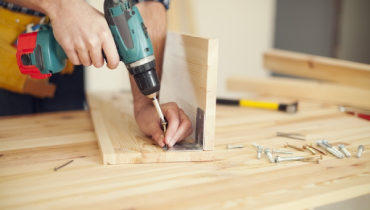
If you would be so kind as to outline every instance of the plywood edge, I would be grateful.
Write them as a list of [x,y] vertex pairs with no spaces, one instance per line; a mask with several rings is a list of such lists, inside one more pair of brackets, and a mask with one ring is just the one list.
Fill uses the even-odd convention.
[[104,120],[99,110],[100,106],[99,101],[94,94],[90,93],[86,94],[88,99],[89,107],[96,135],[98,140],[99,146],[103,159],[103,164],[116,164],[116,154],[113,146],[105,126]]
[[318,56],[282,50],[273,49],[264,53],[264,67],[272,71],[280,73],[298,76],[323,80],[329,81],[365,88],[370,88],[370,65],[337,59]]
[[215,138],[215,132],[216,110],[216,105],[217,85],[217,81],[218,59],[218,40],[208,40],[208,56],[207,61],[208,65],[207,78],[207,84],[206,89],[207,87],[206,110],[206,117],[205,115],[206,121],[205,131],[206,133],[204,143],[204,151],[210,151],[214,150]]
[[184,151],[175,151],[167,152],[163,151],[161,152],[142,152],[138,154],[136,153],[120,153],[116,155],[116,164],[139,163],[156,163],[177,162],[193,162],[214,161],[214,151],[188,151],[190,152]]

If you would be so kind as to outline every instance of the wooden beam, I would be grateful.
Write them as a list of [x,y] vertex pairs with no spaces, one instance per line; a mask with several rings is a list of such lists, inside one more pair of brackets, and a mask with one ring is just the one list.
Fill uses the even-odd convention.
[[190,118],[194,131],[190,138],[195,139],[195,127],[197,107],[201,108],[205,113],[205,131],[204,150],[214,150],[216,101],[216,94],[218,50],[218,40],[196,37],[169,32],[167,35],[167,39],[164,66],[164,70],[162,78],[162,85],[160,95],[160,103],[172,102],[176,102]]
[[278,78],[258,78],[238,77],[228,78],[227,85],[228,90],[237,91],[255,92],[258,93],[275,95],[279,96],[292,97],[298,99],[310,99],[338,105],[345,105],[357,107],[370,108],[370,90],[362,88],[333,84],[314,81],[309,81],[296,79]]
[[312,55],[282,50],[270,50],[264,54],[264,67],[274,72],[298,76],[323,80],[366,88],[370,88],[370,65],[348,61]]

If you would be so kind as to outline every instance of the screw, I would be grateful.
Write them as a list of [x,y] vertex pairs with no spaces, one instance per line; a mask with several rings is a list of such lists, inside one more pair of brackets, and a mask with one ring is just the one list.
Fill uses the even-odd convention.
[[284,146],[285,148],[288,147],[293,148],[297,150],[302,151],[304,152],[305,151],[301,148],[297,147],[293,145],[289,145],[286,141]]
[[338,152],[338,155],[342,156],[344,159],[344,157],[343,153],[342,153],[330,144],[329,143],[325,138],[323,141],[322,139],[322,143],[326,145],[327,147],[332,148],[337,154]]
[[290,138],[301,140],[307,140],[303,137],[305,137],[304,135],[296,133],[287,133],[277,132],[277,136],[280,136]]
[[364,149],[364,146],[363,145],[359,145],[358,150],[357,157],[360,158]]
[[258,147],[257,154],[258,152],[257,158],[260,159],[261,158],[261,154],[263,149],[263,146],[259,145]]
[[304,159],[301,161],[306,162],[316,162],[318,165],[320,161],[320,159]]
[[309,142],[308,146],[313,149],[319,152],[324,155],[326,155],[326,152],[316,147],[312,146],[311,142],[310,144]]
[[264,151],[266,155],[267,155],[270,162],[273,163],[274,163],[274,160],[270,152],[270,149],[268,148],[267,147]]
[[311,157],[305,157],[304,161],[305,160],[311,160],[318,159],[322,160],[323,158],[323,157],[321,154],[319,157],[315,156]]
[[293,152],[291,151],[277,150],[273,148],[272,149],[272,153],[280,153],[289,154],[293,154]]
[[238,148],[242,148],[245,146],[243,145],[229,145],[228,143],[227,148],[228,149]]
[[347,150],[343,144],[339,144],[338,147],[338,148],[342,150],[344,154],[348,157],[351,157],[351,155],[348,150]]
[[275,162],[278,163],[282,161],[293,161],[300,160],[304,160],[304,157],[300,156],[294,157],[284,157],[276,156],[275,158]]
[[54,171],[56,171],[61,168],[73,162],[75,160],[72,160],[70,161],[65,164],[61,166],[57,167],[54,168]]
[[340,159],[344,157],[344,156],[341,155],[336,152],[336,151],[324,144],[323,144],[322,140],[318,140],[316,143],[317,145],[323,148],[325,148],[325,149],[336,157]]
[[315,155],[316,153],[314,150],[306,145],[301,146],[304,148],[302,149],[307,149],[308,150],[313,154]]
[[251,144],[256,148],[258,148],[259,145],[255,143]]

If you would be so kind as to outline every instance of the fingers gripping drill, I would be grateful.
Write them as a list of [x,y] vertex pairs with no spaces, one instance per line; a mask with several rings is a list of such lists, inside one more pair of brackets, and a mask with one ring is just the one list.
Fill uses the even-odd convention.
[[[151,98],[155,107],[163,127],[164,133],[166,130],[166,122],[156,97],[160,89],[160,82],[155,67],[156,66],[152,43],[142,18],[139,11],[135,5],[131,0],[104,0],[104,8],[105,18],[108,24],[114,39],[120,59],[126,66],[129,72],[133,77],[141,93],[149,98]],[[55,39],[50,25],[43,25],[38,32],[19,35],[16,58],[21,73],[28,74],[33,78],[42,79],[51,76],[51,74],[60,72],[65,67],[67,57],[62,48]]]

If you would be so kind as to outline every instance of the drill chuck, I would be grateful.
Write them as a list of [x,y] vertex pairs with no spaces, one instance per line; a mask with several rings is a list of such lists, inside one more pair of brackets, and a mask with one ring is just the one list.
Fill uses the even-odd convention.
[[154,56],[148,56],[151,58],[145,58],[137,62],[136,61],[136,65],[131,64],[127,65],[126,66],[129,72],[134,78],[137,85],[137,86],[143,95],[150,97],[152,97],[154,93],[158,92],[160,89],[160,84],[158,76],[155,68],[156,64],[155,63]]
[[156,72],[155,68],[153,68],[145,72],[134,75],[133,74],[136,83],[142,94],[146,96],[149,96],[159,91],[160,89],[160,84],[159,79]]

